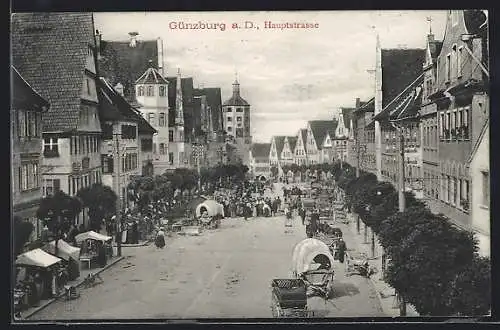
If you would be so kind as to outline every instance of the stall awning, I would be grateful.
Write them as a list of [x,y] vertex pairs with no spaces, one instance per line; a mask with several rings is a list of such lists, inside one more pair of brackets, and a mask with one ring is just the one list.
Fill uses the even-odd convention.
[[69,258],[73,258],[74,260],[78,260],[80,255],[80,248],[72,246],[63,240],[59,240],[57,243],[58,250],[56,255],[56,241],[52,241],[48,243],[44,246],[42,248],[45,252],[49,253],[65,260],[69,260]]
[[93,231],[89,231],[84,233],[78,234],[75,238],[76,242],[79,243],[88,239],[100,241],[108,241],[112,239],[112,237],[100,234]]
[[22,254],[17,257],[16,262],[16,266],[32,266],[46,268],[55,264],[61,261],[61,259],[43,251],[43,250],[38,248],[33,250],[32,250]]

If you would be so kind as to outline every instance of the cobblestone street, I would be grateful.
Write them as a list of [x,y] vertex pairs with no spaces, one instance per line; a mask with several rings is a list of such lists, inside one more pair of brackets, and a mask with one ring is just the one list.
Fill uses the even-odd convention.
[[[164,250],[159,250],[153,245],[134,248],[124,248],[125,259],[101,275],[105,282],[90,289],[83,290],[80,298],[71,302],[57,301],[29,319],[38,320],[165,318],[272,318],[270,306],[271,300],[270,282],[274,278],[290,278],[291,256],[294,245],[306,237],[304,229],[296,217],[293,233],[284,233],[283,217],[269,218],[253,218],[246,222],[240,218],[223,220],[222,227],[214,231],[207,231],[197,237],[170,237]],[[329,317],[384,316],[374,290],[368,280],[358,276],[344,277],[343,265],[337,264],[334,298],[326,302],[320,298],[310,298],[307,305],[317,317]],[[349,247],[351,238],[346,235],[345,239]]]

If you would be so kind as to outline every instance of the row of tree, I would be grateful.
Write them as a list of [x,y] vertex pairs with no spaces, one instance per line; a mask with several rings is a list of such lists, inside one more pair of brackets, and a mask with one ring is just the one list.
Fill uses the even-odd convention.
[[487,315],[491,307],[491,266],[489,258],[481,257],[478,253],[478,244],[472,232],[461,230],[451,225],[449,220],[442,215],[434,214],[410,192],[405,195],[406,207],[404,212],[398,212],[398,193],[391,183],[378,182],[375,175],[362,171],[357,178],[355,169],[346,163],[342,163],[342,170],[338,164],[332,166],[333,176],[340,188],[345,191],[347,204],[378,237],[387,257],[390,261],[384,274],[386,280],[401,296],[407,302],[411,303],[420,315],[435,316],[457,315],[470,316]]

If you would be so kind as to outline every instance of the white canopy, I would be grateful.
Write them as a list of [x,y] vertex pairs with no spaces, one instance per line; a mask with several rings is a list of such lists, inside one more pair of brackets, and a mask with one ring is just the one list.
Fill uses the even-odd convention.
[[74,260],[78,260],[80,255],[80,248],[74,247],[69,244],[63,240],[61,238],[57,243],[58,250],[56,254],[56,240],[52,241],[47,244],[42,248],[44,251],[57,256],[58,257],[67,260],[69,260],[70,257],[74,259]]
[[29,251],[18,256],[16,260],[16,265],[21,266],[34,266],[39,267],[46,268],[57,263],[61,261],[61,259],[52,255],[47,253],[41,249],[38,248],[33,250]]
[[89,231],[84,233],[78,234],[75,238],[77,243],[79,243],[85,240],[91,239],[93,240],[104,241],[108,241],[112,239],[112,237],[100,234],[93,231]]
[[311,265],[314,258],[319,255],[323,255],[329,259],[331,265],[333,266],[334,262],[334,259],[327,245],[321,241],[317,239],[312,238],[308,238],[300,242],[296,245],[294,249],[292,258],[293,262],[293,270],[296,274],[300,274],[314,269],[315,268]]
[[206,209],[209,216],[222,215],[224,218],[224,209],[223,205],[214,200],[205,200],[197,206],[195,211],[196,217],[201,217],[202,212],[200,211],[203,207]]

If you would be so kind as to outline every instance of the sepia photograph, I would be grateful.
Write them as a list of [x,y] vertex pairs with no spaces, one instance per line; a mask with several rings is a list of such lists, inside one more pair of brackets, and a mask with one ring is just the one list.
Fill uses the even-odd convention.
[[285,321],[321,320],[450,317],[487,317],[491,315],[489,104],[490,97],[488,11],[483,9],[443,10],[108,12],[18,12],[10,14],[11,60],[10,152],[12,248],[11,323],[92,322],[138,320],[253,320]]

